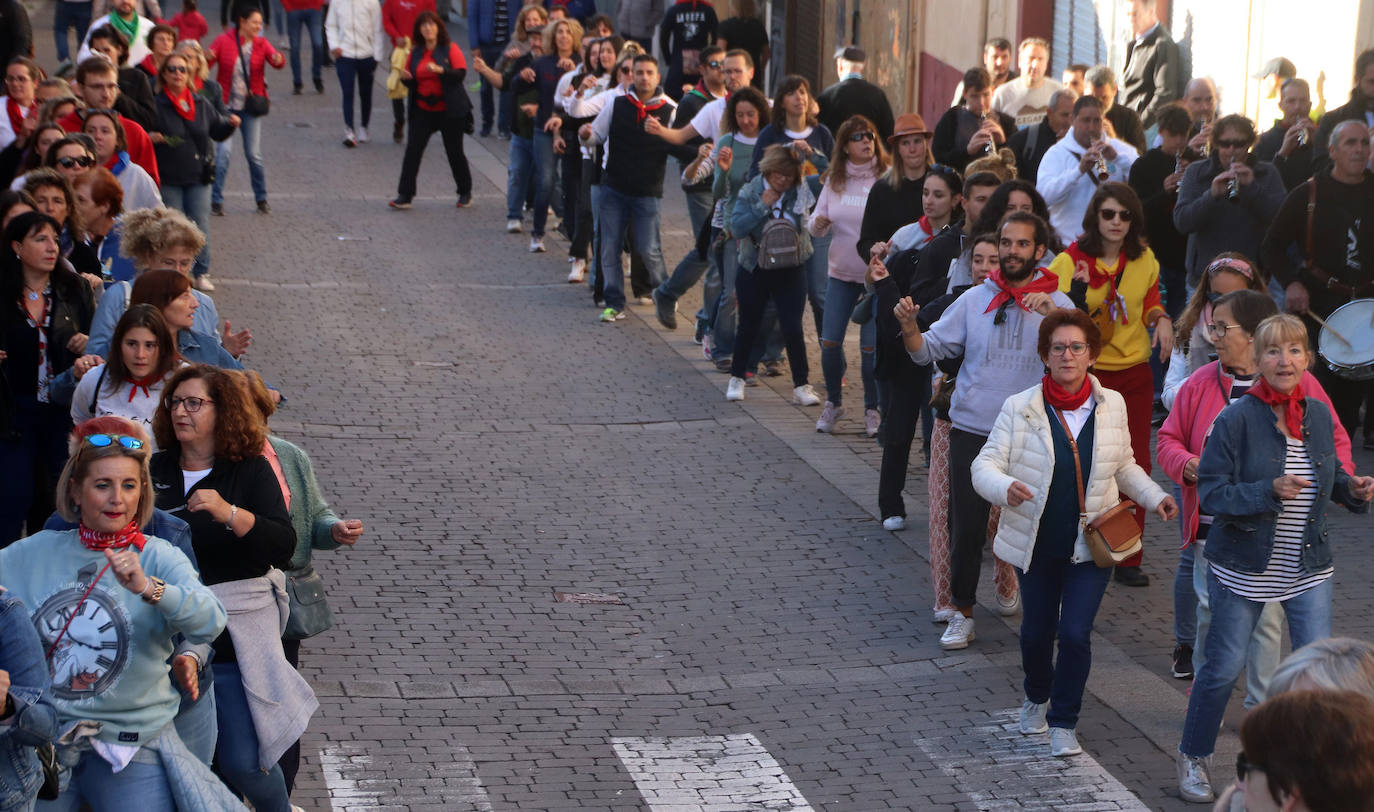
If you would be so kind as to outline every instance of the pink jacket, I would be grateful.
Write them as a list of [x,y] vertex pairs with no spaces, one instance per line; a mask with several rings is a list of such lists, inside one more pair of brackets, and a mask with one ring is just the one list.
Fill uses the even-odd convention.
[[[876,160],[871,160],[867,165],[849,164],[843,192],[836,192],[828,182],[820,194],[807,225],[810,233],[817,237],[833,234],[828,255],[828,276],[844,281],[863,284],[868,265],[858,256],[856,247],[869,192],[876,181]],[[821,216],[829,218],[832,222],[825,230],[819,227],[815,219]]]
[[[1197,534],[1199,506],[1196,485],[1184,484],[1183,470],[1188,462],[1201,454],[1205,438],[1215,418],[1227,406],[1232,379],[1223,372],[1217,360],[1198,369],[1180,386],[1172,409],[1158,433],[1157,442],[1157,460],[1169,478],[1181,486],[1182,500],[1181,511],[1185,522],[1186,534],[1182,547],[1192,544]],[[1346,471],[1353,476],[1355,472],[1349,437],[1337,419],[1334,439],[1337,455]],[[1302,386],[1307,396],[1323,402],[1335,414],[1335,409],[1321,385],[1309,371],[1303,375]]]

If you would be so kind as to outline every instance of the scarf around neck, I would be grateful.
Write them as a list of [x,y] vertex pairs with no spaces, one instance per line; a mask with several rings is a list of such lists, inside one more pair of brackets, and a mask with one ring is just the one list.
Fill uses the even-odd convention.
[[11,131],[17,136],[21,131],[24,120],[34,115],[37,108],[36,104],[31,105],[27,108],[21,107],[12,97],[6,97],[6,109],[10,123]]
[[139,15],[135,12],[131,21],[126,21],[116,12],[112,11],[108,16],[108,22],[114,29],[124,35],[127,41],[131,43],[139,42],[138,33],[140,21]]
[[1290,435],[1295,439],[1303,440],[1302,422],[1305,393],[1301,382],[1286,394],[1280,393],[1272,388],[1265,379],[1259,378],[1245,394],[1254,396],[1270,406],[1281,406],[1283,410],[1283,418]]
[[987,277],[999,290],[983,313],[993,312],[1009,300],[1014,301],[1021,309],[1029,311],[1023,301],[1025,294],[1033,292],[1053,293],[1058,290],[1059,284],[1058,277],[1042,269],[1036,269],[1040,273],[1027,284],[1018,288],[1011,288],[1003,276],[1001,268],[998,267]]
[[631,87],[624,96],[634,107],[636,111],[636,123],[643,124],[649,114],[662,108],[668,104],[668,100],[656,89],[655,95],[648,103],[642,102]]
[[85,548],[92,551],[102,551],[106,549],[122,549],[132,546],[140,552],[144,549],[147,539],[140,531],[135,521],[131,521],[118,532],[104,532],[91,529],[83,524],[79,525],[79,539]]
[[1081,407],[1092,394],[1092,386],[1086,375],[1081,386],[1077,392],[1070,392],[1063,387],[1048,374],[1042,377],[1042,389],[1046,402],[1052,407],[1061,411],[1072,411]]
[[164,93],[171,102],[178,115],[186,121],[193,121],[196,113],[194,94],[189,85],[184,87],[179,94],[175,94],[169,89],[165,89]]

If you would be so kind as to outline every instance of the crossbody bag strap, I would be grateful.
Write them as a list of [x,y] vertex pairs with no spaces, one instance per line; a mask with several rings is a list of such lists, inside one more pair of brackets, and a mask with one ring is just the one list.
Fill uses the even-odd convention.
[[1060,410],[1054,409],[1054,413],[1064,431],[1073,452],[1078,500],[1081,516],[1086,517],[1085,490],[1082,474],[1081,463],[1077,444],[1074,436]]
[[235,37],[236,45],[236,49],[238,53],[240,66],[243,73],[248,94],[252,95],[251,86],[251,76],[247,62],[243,57],[242,46],[242,42],[236,30]]

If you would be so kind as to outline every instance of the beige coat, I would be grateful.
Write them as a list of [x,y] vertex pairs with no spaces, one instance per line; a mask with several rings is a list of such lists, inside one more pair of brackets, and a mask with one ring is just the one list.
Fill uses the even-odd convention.
[[[1003,506],[994,546],[995,556],[1023,570],[1029,567],[1054,467],[1053,441],[1040,383],[1007,399],[984,446],[971,465],[972,481],[975,490],[992,504]],[[1122,492],[1148,509],[1154,509],[1167,495],[1134,460],[1124,401],[1118,392],[1102,388],[1096,377],[1089,375],[1095,405],[1095,433],[1085,503],[1088,521],[1118,503]],[[1013,508],[1007,505],[1007,490],[1015,480],[1026,484],[1034,494],[1031,499]],[[1077,563],[1092,560],[1080,526],[1071,561]]]

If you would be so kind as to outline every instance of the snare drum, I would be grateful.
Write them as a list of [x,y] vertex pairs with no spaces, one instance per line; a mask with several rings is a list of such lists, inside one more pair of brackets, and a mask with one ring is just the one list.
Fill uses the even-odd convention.
[[1318,350],[1330,370],[1341,377],[1358,381],[1374,379],[1374,299],[1358,299],[1339,307],[1327,317],[1319,335]]

